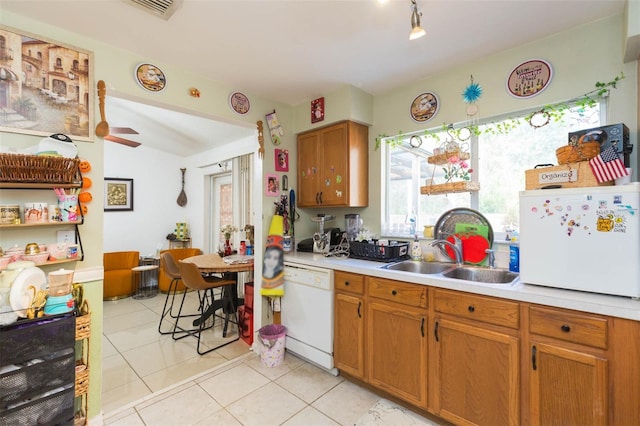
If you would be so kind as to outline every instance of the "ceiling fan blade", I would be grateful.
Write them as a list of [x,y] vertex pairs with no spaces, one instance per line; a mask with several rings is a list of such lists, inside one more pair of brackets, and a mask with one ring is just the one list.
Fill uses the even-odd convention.
[[139,134],[138,132],[131,128],[127,127],[110,127],[110,133],[117,134]]
[[108,135],[104,137],[104,139],[109,141],[121,144],[131,147],[135,148],[141,145],[141,143],[111,135]]

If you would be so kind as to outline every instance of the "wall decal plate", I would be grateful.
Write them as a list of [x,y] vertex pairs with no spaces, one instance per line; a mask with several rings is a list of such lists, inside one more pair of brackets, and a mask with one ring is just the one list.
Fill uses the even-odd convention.
[[410,111],[411,118],[415,121],[421,123],[427,122],[437,114],[440,104],[438,97],[433,93],[429,92],[425,92],[416,97],[411,104]]
[[159,68],[154,65],[145,63],[141,63],[136,67],[135,74],[135,79],[141,87],[151,92],[161,92],[166,86],[166,78],[163,72]]
[[547,88],[553,77],[553,71],[551,65],[546,61],[539,59],[533,59],[522,63],[515,67],[508,76],[506,83],[506,88],[509,94],[517,98],[527,98],[535,96],[539,94]]
[[240,92],[233,92],[229,97],[229,104],[232,110],[241,115],[247,114],[250,109],[250,102],[247,96]]

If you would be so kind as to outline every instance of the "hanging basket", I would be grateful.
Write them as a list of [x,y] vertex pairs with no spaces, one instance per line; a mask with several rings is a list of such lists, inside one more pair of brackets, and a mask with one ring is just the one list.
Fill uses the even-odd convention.
[[587,161],[600,154],[600,143],[596,141],[594,142],[586,142],[571,144],[561,147],[556,150],[556,155],[559,165],[564,164],[583,161]]
[[456,182],[449,182],[442,184],[434,184],[420,187],[420,193],[424,195],[431,195],[448,193],[469,192],[474,192],[479,190],[480,186],[479,182],[473,181],[460,181]]

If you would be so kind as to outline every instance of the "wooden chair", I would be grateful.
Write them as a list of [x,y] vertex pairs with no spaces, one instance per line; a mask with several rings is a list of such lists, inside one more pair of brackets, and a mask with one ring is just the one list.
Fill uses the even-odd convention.
[[[174,329],[173,336],[175,341],[191,335],[197,338],[197,353],[202,355],[229,344],[239,339],[240,333],[238,326],[237,307],[232,296],[236,281],[234,280],[210,276],[205,279],[196,265],[189,262],[178,262],[180,274],[185,286],[189,289],[199,292],[199,318],[193,321],[194,329],[185,329],[178,325],[180,318],[184,318],[182,311],[187,292],[184,292]],[[212,348],[205,350],[201,350],[201,339],[203,331],[213,328],[216,316],[224,320],[223,337],[227,335],[227,327],[230,322],[236,325],[237,335],[234,339],[228,340]],[[217,312],[221,309],[224,316]],[[230,316],[234,317],[235,321],[231,320]]]

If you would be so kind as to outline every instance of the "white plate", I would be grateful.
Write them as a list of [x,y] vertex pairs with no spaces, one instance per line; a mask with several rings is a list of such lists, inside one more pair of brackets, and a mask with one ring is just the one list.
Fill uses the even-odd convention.
[[30,267],[23,270],[17,274],[11,287],[9,299],[12,308],[18,316],[23,318],[26,317],[26,310],[30,308],[33,297],[33,292],[29,290],[29,286],[35,286],[36,293],[45,286],[46,280],[45,273],[40,269],[36,267]]

